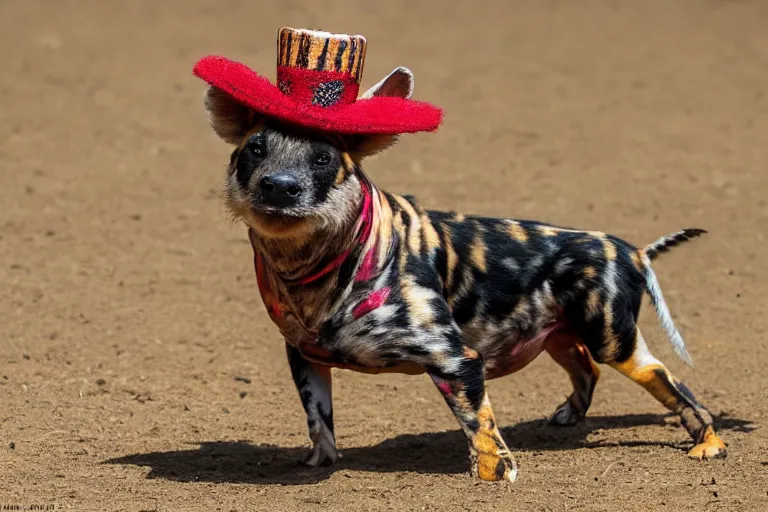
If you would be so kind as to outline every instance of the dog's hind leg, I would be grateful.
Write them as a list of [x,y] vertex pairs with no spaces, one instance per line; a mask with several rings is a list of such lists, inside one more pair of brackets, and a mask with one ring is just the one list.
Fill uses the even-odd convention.
[[305,462],[310,466],[330,465],[340,457],[336,447],[334,432],[332,401],[332,383],[331,368],[310,362],[303,358],[296,348],[286,344],[286,350],[292,376],[306,413],[309,432],[309,436],[313,444],[312,452]]
[[687,386],[673,376],[661,362],[652,356],[639,330],[635,326],[634,346],[630,356],[625,360],[608,362],[612,367],[642,386],[669,410],[681,416],[682,423],[696,444],[687,454],[693,458],[704,459],[722,457],[726,456],[726,445],[715,432],[711,415],[697,400]]
[[573,391],[566,401],[559,406],[550,417],[548,421],[550,425],[563,426],[570,426],[576,424],[584,418],[590,406],[594,389],[600,375],[600,371],[591,357],[587,348],[579,337],[568,333],[555,333],[546,341],[545,348],[550,355],[568,374],[573,387]]
[[428,372],[451,409],[468,438],[470,451],[471,473],[483,480],[490,481],[506,480],[511,482],[516,479],[517,466],[498,429],[485,386],[482,361],[478,353],[469,348],[463,348],[463,355],[447,358],[440,367],[428,368]]

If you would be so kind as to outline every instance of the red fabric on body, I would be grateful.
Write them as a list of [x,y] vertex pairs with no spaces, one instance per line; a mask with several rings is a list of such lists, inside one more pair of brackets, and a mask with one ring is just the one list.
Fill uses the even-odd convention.
[[436,130],[441,124],[443,113],[439,107],[421,101],[391,97],[376,97],[368,99],[360,99],[350,104],[340,104],[325,108],[306,103],[301,103],[284,94],[266,78],[261,76],[243,64],[218,56],[210,56],[200,59],[193,69],[194,74],[209,84],[227,93],[237,101],[267,116],[304,127],[330,132],[350,134],[394,134]]
[[371,293],[365,300],[355,307],[352,314],[354,319],[358,319],[364,315],[371,312],[385,304],[391,292],[391,288],[385,287]]

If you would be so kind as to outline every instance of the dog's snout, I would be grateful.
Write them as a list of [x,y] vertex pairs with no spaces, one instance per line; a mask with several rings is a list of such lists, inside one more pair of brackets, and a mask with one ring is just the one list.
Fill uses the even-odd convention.
[[263,202],[271,206],[282,207],[287,207],[295,205],[301,196],[302,190],[300,183],[296,177],[288,173],[280,173],[269,176],[264,176],[259,183]]

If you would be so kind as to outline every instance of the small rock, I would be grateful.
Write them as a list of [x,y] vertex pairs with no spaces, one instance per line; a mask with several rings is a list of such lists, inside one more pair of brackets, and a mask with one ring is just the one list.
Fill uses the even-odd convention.
[[102,386],[106,384],[106,380],[102,378],[100,378],[96,380],[96,384],[99,386]]
[[242,382],[247,384],[251,384],[251,382],[252,382],[250,378],[241,376],[235,376],[234,379],[236,381]]
[[244,399],[247,395],[248,393],[244,391],[242,391],[239,393],[239,397],[242,399]]
[[9,444],[9,449],[11,450],[15,450],[16,447],[15,442],[11,441]]
[[25,360],[30,360],[30,357],[28,353],[23,353],[22,356]]

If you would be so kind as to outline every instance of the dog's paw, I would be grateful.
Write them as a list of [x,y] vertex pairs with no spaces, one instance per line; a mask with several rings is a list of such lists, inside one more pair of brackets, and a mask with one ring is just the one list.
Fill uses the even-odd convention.
[[501,454],[497,453],[493,454],[489,453],[487,454],[479,454],[472,462],[472,474],[480,479],[484,481],[501,481],[514,482],[517,477],[517,465],[513,457],[509,453]]
[[579,411],[571,404],[570,400],[565,400],[567,401],[560,405],[548,419],[548,424],[552,426],[572,426],[583,420],[584,416],[583,412]]
[[725,458],[727,454],[727,450],[725,444],[716,434],[712,433],[707,436],[703,442],[696,445],[687,453],[689,457],[700,460],[705,460],[719,458]]
[[329,452],[324,451],[315,447],[312,453],[302,462],[309,467],[320,467],[329,466],[336,462],[340,458],[343,456],[336,450]]
[[322,428],[310,434],[313,441],[313,449],[311,453],[304,462],[307,466],[314,467],[331,465],[338,460],[341,456],[337,449],[333,435],[327,428]]

